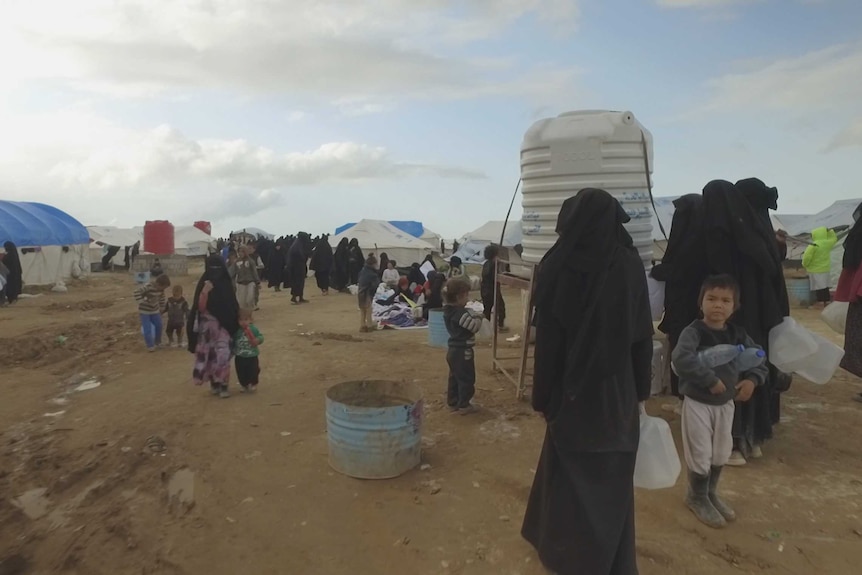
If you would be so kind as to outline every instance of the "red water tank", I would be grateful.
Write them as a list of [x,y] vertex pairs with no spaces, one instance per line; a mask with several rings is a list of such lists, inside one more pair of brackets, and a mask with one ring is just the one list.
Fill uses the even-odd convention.
[[174,253],[175,239],[175,235],[174,226],[168,221],[145,221],[144,232],[143,251],[157,255],[170,255]]
[[211,227],[211,223],[208,221],[195,221],[193,225],[196,228],[202,231],[208,235],[211,235],[212,228]]

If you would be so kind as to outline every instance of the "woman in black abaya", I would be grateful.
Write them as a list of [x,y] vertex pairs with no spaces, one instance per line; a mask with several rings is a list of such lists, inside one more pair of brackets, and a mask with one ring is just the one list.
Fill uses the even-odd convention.
[[[723,180],[714,180],[703,188],[707,264],[709,274],[730,274],[739,282],[741,306],[730,320],[741,327],[768,353],[769,333],[771,329],[781,323],[788,310],[786,289],[774,234],[769,234],[741,190],[731,183]],[[772,396],[779,391],[776,387],[775,369],[770,369],[770,376],[765,385],[757,387],[749,402],[737,403],[733,426],[734,452],[728,465],[745,465],[745,458],[762,456],[761,444],[772,437],[772,426],[776,419],[771,412],[774,406]]]
[[4,291],[8,303],[15,303],[22,292],[23,286],[23,271],[17,247],[12,241],[6,241],[4,245],[5,254],[3,258],[3,263],[8,270],[8,274]]
[[349,279],[349,245],[347,237],[341,239],[334,253],[333,264],[332,287],[340,292],[346,291]]
[[310,241],[310,236],[304,232],[300,232],[288,251],[287,260],[288,277],[291,289],[291,302],[295,304],[306,303],[309,301],[304,298],[304,288],[308,270],[307,266]]
[[544,257],[538,271],[535,300],[536,310],[535,369],[532,400],[534,409],[543,413],[548,423],[544,442],[521,533],[535,547],[544,566],[559,575],[636,575],[633,475],[639,438],[639,402],[649,398],[653,332],[647,286],[640,258],[622,224],[630,220],[618,202],[604,190],[585,189],[563,203],[557,222],[558,242]]
[[[675,208],[667,249],[661,263],[652,268],[651,275],[656,280],[665,282],[664,315],[658,329],[667,335],[672,352],[683,329],[700,316],[698,302],[701,286],[707,275],[707,269],[703,228],[704,217],[703,208],[703,196],[696,194],[687,194],[673,201]],[[671,370],[671,387],[673,395],[679,396],[678,376]]]
[[267,269],[268,287],[274,288],[276,292],[280,292],[282,283],[285,281],[286,254],[282,240],[278,240],[270,251],[268,262],[266,267]]
[[311,259],[311,269],[314,270],[317,285],[323,295],[328,295],[330,286],[330,280],[332,273],[334,256],[332,248],[329,242],[329,237],[326,234],[317,240]]
[[357,238],[350,239],[348,250],[348,271],[349,281],[348,285],[354,285],[358,284],[358,276],[365,264],[365,259]]

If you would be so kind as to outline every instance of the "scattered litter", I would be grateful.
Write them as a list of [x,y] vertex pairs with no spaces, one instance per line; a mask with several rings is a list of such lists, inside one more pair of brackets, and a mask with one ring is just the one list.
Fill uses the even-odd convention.
[[291,435],[291,432],[285,431],[280,432],[280,434],[282,437],[286,437]]
[[498,518],[503,522],[508,522],[510,521],[510,517],[506,515],[502,515]]
[[441,562],[441,567],[444,569],[448,569],[450,565],[450,564],[448,561],[444,560],[442,561]]
[[783,552],[784,548],[784,543],[780,543],[782,544],[779,544],[778,549],[779,552]]
[[167,444],[163,439],[158,436],[153,435],[146,440],[145,447],[154,453],[161,453],[167,450]]
[[303,327],[304,325],[303,323],[299,323],[295,325],[297,325],[297,327]]
[[516,342],[520,340],[521,338],[519,334],[516,334],[508,338],[506,338],[506,341],[511,342]]
[[427,471],[431,469],[432,469],[432,467],[431,465],[426,463],[421,465],[420,468],[421,471]]
[[92,379],[88,379],[77,386],[73,391],[80,392],[90,390],[100,387],[101,382],[94,378],[90,378]]
[[48,399],[48,403],[55,405],[61,406],[69,404],[69,400],[65,397],[60,396],[60,397],[53,398],[49,400]]
[[61,346],[64,345],[67,340],[66,336],[60,335],[55,340],[57,344]]
[[60,410],[62,411],[52,412],[47,412],[42,415],[45,417],[52,417],[50,418],[58,417],[62,415],[67,411],[63,410]]
[[254,502],[254,498],[252,497],[248,497],[241,501],[242,504],[252,503]]
[[410,541],[411,541],[410,538],[405,536],[405,537],[399,539],[395,542],[393,546],[405,546],[409,545]]
[[128,453],[132,451],[132,448],[128,446],[125,446],[121,448],[121,452],[124,453]]
[[29,519],[36,520],[44,516],[48,513],[48,509],[49,503],[46,497],[47,489],[43,488],[36,488],[28,491],[18,497],[11,500],[12,504],[23,512]]

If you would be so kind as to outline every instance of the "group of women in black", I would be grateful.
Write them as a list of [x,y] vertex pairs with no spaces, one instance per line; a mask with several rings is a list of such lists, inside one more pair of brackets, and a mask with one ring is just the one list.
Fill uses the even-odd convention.
[[[645,270],[624,224],[630,219],[617,200],[604,190],[585,189],[563,203],[557,222],[558,240],[537,269],[534,320],[536,335],[532,404],[546,419],[547,429],[521,533],[535,547],[544,566],[558,575],[636,575],[636,563],[633,476],[639,439],[639,404],[649,398],[653,331]],[[734,318],[766,350],[769,331],[790,313],[783,276],[781,248],[767,212],[777,207],[777,190],[754,178],[735,183],[719,180],[708,183],[701,194],[678,198],[667,251],[651,275],[666,283],[665,315],[660,327],[674,343],[684,327],[697,318],[699,288],[708,274],[732,274],[741,286],[741,307]],[[768,383],[748,402],[738,406],[734,434],[737,449],[749,455],[770,436],[779,416],[779,393],[789,387],[789,377],[772,368]],[[854,269],[862,271],[862,235],[860,230],[858,258]],[[862,272],[858,271],[854,288],[862,299]]]

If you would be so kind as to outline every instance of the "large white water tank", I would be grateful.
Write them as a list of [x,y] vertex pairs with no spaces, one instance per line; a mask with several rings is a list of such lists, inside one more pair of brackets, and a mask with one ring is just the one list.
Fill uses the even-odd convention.
[[[558,238],[555,231],[558,214],[563,202],[583,188],[599,188],[607,191],[620,201],[631,220],[627,226],[646,268],[651,265],[653,245],[652,234],[652,208],[648,188],[646,165],[652,172],[652,135],[627,111],[622,112],[589,110],[568,112],[556,117],[537,121],[526,131],[521,149],[523,260],[537,264]],[[644,160],[644,141],[648,160]]]

